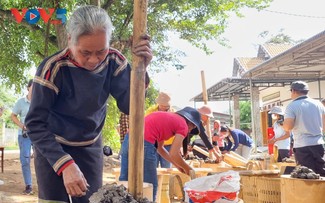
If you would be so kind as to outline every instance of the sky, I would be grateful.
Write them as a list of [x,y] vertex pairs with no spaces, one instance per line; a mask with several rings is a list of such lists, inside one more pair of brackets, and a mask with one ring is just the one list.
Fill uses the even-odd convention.
[[[294,40],[305,40],[325,30],[325,16],[323,0],[311,0],[307,1],[301,0],[274,0],[269,7],[262,11],[258,11],[254,9],[244,9],[240,11],[245,16],[241,18],[234,16],[230,17],[228,27],[222,36],[228,39],[228,47],[224,47],[213,41],[209,42],[209,47],[214,53],[208,56],[202,51],[179,39],[175,36],[170,36],[170,43],[186,53],[186,57],[180,58],[186,68],[180,71],[174,70],[153,75],[151,77],[159,90],[167,92],[171,95],[173,105],[181,108],[186,106],[199,107],[204,104],[191,102],[189,100],[202,92],[201,71],[204,71],[206,85],[207,89],[226,77],[231,77],[234,58],[239,57],[256,57],[259,44],[263,44],[268,38],[264,39],[258,36],[264,31],[269,31],[273,36],[281,32],[289,36]],[[229,111],[229,102],[209,102],[208,105],[216,112],[224,113]]]

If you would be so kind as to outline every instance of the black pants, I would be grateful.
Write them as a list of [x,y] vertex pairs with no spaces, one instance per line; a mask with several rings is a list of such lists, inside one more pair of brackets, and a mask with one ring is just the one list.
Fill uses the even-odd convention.
[[[72,200],[73,203],[89,203],[89,197],[101,187],[102,187],[103,167],[103,155],[101,143],[101,139],[98,139],[95,143],[89,146],[80,147],[62,146],[65,152],[69,154],[73,158],[75,162],[78,166],[85,177],[87,181],[90,186],[85,196],[81,197],[73,197]],[[69,202],[69,198],[64,185],[62,176],[57,175],[45,157],[42,156],[39,151],[35,147],[35,168],[38,186],[38,194],[40,202]]]
[[289,158],[290,157],[289,153],[289,149],[279,149],[278,152],[278,157],[277,161],[279,162],[283,162],[281,161],[285,158]]
[[315,145],[313,146],[308,146],[294,149],[295,154],[295,158],[297,162],[297,164],[304,166],[305,166],[311,169],[316,173],[320,174],[321,176],[325,176],[325,160],[323,159],[324,153],[324,147],[321,145]]

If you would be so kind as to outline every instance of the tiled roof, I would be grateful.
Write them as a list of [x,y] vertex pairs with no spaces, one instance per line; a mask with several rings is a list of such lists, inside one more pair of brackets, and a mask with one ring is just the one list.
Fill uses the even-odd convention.
[[261,64],[267,60],[279,54],[280,54],[294,46],[291,44],[273,44],[269,43],[269,44],[260,45],[258,50],[257,57],[239,57],[235,58],[235,61],[233,69],[233,77],[237,77],[237,76],[241,77],[245,72]]
[[[289,49],[295,45],[291,44],[276,44],[270,43],[268,44],[264,44],[260,46],[261,49],[268,54],[269,57],[267,57],[267,60],[270,56],[271,58]],[[259,55],[260,53],[258,53],[258,57]],[[264,56],[259,56],[262,57]],[[260,50],[258,51],[260,52]]]
[[237,58],[236,59],[241,67],[245,68],[246,70],[246,71],[254,67],[263,62],[265,61],[261,58],[257,57],[239,57]]

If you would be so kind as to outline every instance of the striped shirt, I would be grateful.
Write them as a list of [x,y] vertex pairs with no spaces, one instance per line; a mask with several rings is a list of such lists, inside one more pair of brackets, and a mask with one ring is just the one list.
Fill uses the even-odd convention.
[[69,59],[70,51],[66,49],[45,59],[38,68],[34,79],[33,94],[29,112],[26,118],[26,122],[29,136],[33,144],[49,162],[56,173],[60,174],[64,166],[72,161],[72,157],[62,149],[61,144],[75,147],[92,145],[100,137],[106,115],[107,100],[110,94],[116,99],[119,109],[128,115],[129,109],[130,81],[130,66],[124,56],[115,49],[110,49],[108,54],[102,63],[95,70],[90,71],[80,67]]

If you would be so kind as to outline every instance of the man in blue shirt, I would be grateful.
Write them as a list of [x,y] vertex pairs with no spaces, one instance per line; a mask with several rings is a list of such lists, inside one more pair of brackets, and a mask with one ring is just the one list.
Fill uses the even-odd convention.
[[293,100],[287,107],[285,111],[283,127],[285,131],[290,131],[292,130],[294,138],[294,150],[295,158],[298,164],[305,166],[313,170],[322,176],[325,176],[325,162],[323,158],[324,154],[324,149],[323,144],[324,144],[322,132],[324,128],[325,124],[325,109],[322,104],[318,101],[311,98],[307,96],[309,89],[308,84],[302,81],[296,81],[291,84],[291,97]]
[[27,136],[25,122],[25,118],[29,109],[32,95],[32,81],[31,79],[28,83],[27,90],[28,88],[28,93],[26,97],[20,98],[16,103],[12,110],[11,118],[14,123],[19,127],[18,132],[18,139],[20,151],[20,161],[21,163],[24,180],[26,187],[24,191],[23,190],[23,194],[31,195],[33,194],[32,187],[32,180],[30,163],[31,157],[31,141],[29,137]]

